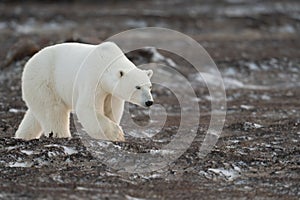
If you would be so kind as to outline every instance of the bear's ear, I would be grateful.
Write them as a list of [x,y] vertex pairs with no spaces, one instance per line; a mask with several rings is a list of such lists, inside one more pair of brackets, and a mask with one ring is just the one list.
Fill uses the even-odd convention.
[[151,70],[147,70],[145,71],[148,77],[151,78],[153,74],[153,71]]
[[120,71],[119,72],[120,77],[123,77],[124,76],[124,72],[122,70]]

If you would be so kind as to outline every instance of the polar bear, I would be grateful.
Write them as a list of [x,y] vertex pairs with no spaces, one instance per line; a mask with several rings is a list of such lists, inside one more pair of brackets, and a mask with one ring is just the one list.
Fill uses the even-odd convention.
[[75,111],[79,121],[85,130],[91,137],[99,139],[117,141],[124,141],[124,133],[119,125],[123,112],[125,100],[126,101],[145,107],[150,107],[153,103],[153,98],[151,94],[151,89],[152,85],[150,79],[153,74],[153,70],[143,70],[139,69],[126,57],[118,46],[112,42],[105,42],[98,45],[93,45],[77,43],[66,43],[50,46],[43,49],[36,54],[26,63],[22,77],[22,96],[27,105],[28,109],[14,137],[29,140],[38,138],[43,134],[48,137],[50,136],[62,138],[71,137],[69,126],[69,116],[71,111]]

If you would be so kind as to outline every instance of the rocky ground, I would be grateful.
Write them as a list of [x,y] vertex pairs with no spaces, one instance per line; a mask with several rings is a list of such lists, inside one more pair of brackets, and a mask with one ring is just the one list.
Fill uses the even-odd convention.
[[[299,199],[300,193],[300,102],[300,37],[300,2],[293,0],[282,1],[278,0],[255,1],[237,0],[209,1],[171,1],[106,1],[101,4],[91,1],[82,2],[74,1],[64,1],[60,3],[29,1],[24,2],[12,1],[4,1],[0,2],[0,128],[0,199],[6,199],[130,199]],[[227,115],[222,134],[212,152],[204,158],[200,158],[198,154],[211,117],[211,110],[209,94],[203,83],[195,76],[193,68],[175,56],[164,52],[159,53],[171,58],[191,83],[196,93],[201,115],[196,138],[185,153],[162,169],[147,173],[127,173],[121,172],[103,163],[101,159],[84,144],[78,131],[72,122],[73,139],[63,139],[43,138],[26,142],[12,138],[27,108],[21,98],[21,86],[20,77],[25,63],[33,54],[43,47],[51,44],[70,41],[75,41],[96,44],[115,34],[128,29],[148,26],[164,27],[179,31],[190,36],[199,42],[208,52],[216,63],[222,75],[226,89],[227,103]],[[100,142],[99,144],[110,145],[120,150],[138,153],[158,152],[161,146],[169,142],[178,129],[181,113],[175,96],[165,88],[154,85],[153,92],[156,102],[165,107],[169,114],[164,128],[153,137],[137,138],[129,134],[135,127],[125,127],[127,141],[123,143]],[[148,123],[149,119],[148,111],[128,105],[131,116],[135,122],[142,125]],[[127,55],[135,62],[149,62],[153,56],[150,52],[138,51]]]

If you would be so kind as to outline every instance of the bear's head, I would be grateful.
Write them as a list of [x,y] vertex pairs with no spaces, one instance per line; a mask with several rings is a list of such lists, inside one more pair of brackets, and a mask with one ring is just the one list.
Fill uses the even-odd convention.
[[108,64],[107,65],[100,79],[102,89],[106,92],[111,94],[116,97],[143,107],[150,107],[153,103],[153,98],[151,94],[151,89],[152,85],[150,79],[153,74],[153,70],[142,70],[136,67],[123,53],[114,43],[105,43],[105,49],[101,52],[105,52],[106,55],[102,54],[103,58],[106,58]]
[[[150,107],[153,103],[153,98],[151,94],[152,85],[150,79],[153,74],[153,70],[143,70],[136,68],[132,68],[134,69],[128,70],[121,69],[114,73],[114,78],[110,74],[111,79],[106,81],[108,84],[102,84],[102,85],[106,91],[114,96],[124,100],[143,107]],[[114,83],[110,82],[114,79]]]
[[151,78],[153,74],[152,70],[142,70],[140,69],[136,68],[126,72],[126,71],[119,70],[119,75],[120,79],[119,82],[114,90],[115,95],[120,97],[123,99],[140,106],[147,107],[151,106],[153,103],[153,98],[151,94],[152,85],[150,81],[150,77]]

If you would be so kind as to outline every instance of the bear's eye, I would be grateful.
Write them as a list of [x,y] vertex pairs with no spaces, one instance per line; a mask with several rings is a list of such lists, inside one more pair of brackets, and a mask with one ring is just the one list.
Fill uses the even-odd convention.
[[136,86],[136,90],[137,88],[138,90],[142,88],[140,86]]
[[152,88],[152,86],[150,86],[150,91]]

